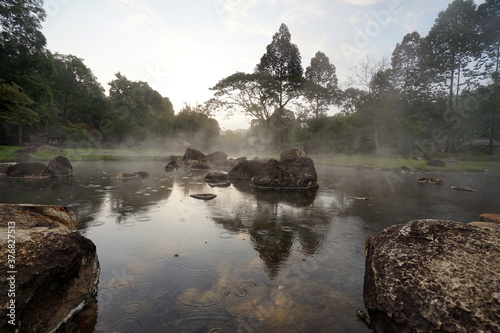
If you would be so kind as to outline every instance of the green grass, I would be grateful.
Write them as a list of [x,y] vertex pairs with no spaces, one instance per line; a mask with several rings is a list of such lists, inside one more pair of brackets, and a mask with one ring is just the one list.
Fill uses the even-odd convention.
[[[445,159],[451,157],[457,157],[457,163],[452,163],[446,162],[446,167],[435,167],[427,166],[425,159],[417,160],[410,160],[403,156],[394,155],[382,157],[378,157],[373,154],[340,154],[336,155],[310,155],[316,164],[323,164],[347,167],[379,168],[382,169],[402,167],[404,166],[411,169],[420,168],[427,170],[472,171],[483,171],[487,169],[493,171],[500,171],[500,162],[487,162],[491,155],[464,155],[442,154],[437,154],[433,157],[437,159]],[[476,161],[463,161],[460,159],[464,156],[472,157]]]
[[[333,154],[327,155],[319,154],[310,156],[316,164],[322,164],[349,167],[379,168],[380,169],[395,168],[404,166],[410,168],[422,168],[427,170],[474,171],[483,171],[486,169],[493,171],[500,171],[500,162],[488,162],[492,155],[470,154],[463,154],[459,155],[447,154],[442,153],[432,156],[437,159],[445,159],[451,157],[457,157],[457,163],[446,163],[446,167],[443,168],[426,166],[426,162],[424,159],[418,160],[409,160],[406,156],[396,155],[389,155],[382,157],[378,157],[374,154]],[[138,151],[126,149],[65,149],[61,152],[53,152],[43,151],[32,154],[36,161],[47,162],[59,155],[65,156],[72,161],[139,161],[143,160],[166,161],[171,153],[158,149],[143,149]],[[0,146],[0,162],[13,162],[18,161],[18,157],[15,151],[26,147],[14,146]],[[264,154],[269,158],[279,159],[279,155],[273,156],[275,152],[268,152]],[[475,161],[461,161],[462,156],[467,156],[475,159]],[[266,159],[262,155],[261,158]]]
[[[59,155],[67,157],[71,161],[94,161],[98,160],[105,161],[126,161],[155,160],[162,161],[167,160],[170,155],[169,153],[158,149],[145,149],[137,151],[124,149],[65,149],[61,152],[40,151],[32,154],[35,161],[47,162]],[[14,146],[0,146],[0,162],[9,162],[18,161],[18,157],[15,151],[26,147]]]

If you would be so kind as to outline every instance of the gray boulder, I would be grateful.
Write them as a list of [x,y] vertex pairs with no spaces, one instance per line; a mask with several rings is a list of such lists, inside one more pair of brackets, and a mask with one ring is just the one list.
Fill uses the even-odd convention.
[[[78,232],[76,216],[70,208],[58,206],[20,205],[0,204],[0,234],[5,236],[0,237],[0,264],[4,269],[0,270],[0,289],[6,292],[0,292],[0,315],[3,319],[0,323],[0,332],[11,332],[13,327],[8,321],[13,320],[16,330],[22,332],[53,332],[94,299],[100,271],[95,245]],[[15,279],[15,297],[6,291],[12,288]],[[13,240],[6,235],[15,236],[15,249],[9,246]],[[15,263],[8,261],[8,254],[15,255]],[[7,308],[13,304],[15,311]]]
[[294,159],[285,159],[281,161],[277,161],[272,159],[263,164],[261,169],[251,180],[250,185],[257,188],[264,189],[291,190],[309,190],[318,188],[317,176],[313,161],[307,157],[298,157]]
[[190,148],[186,148],[186,150],[181,163],[189,165],[197,163],[201,163],[206,161],[206,157],[205,154],[197,150]]
[[30,163],[34,162],[34,160],[33,156],[29,153],[23,152],[19,152],[18,154],[17,152],[18,158],[20,163]]
[[366,238],[365,254],[366,268],[364,282],[364,302],[369,314],[373,332],[500,332],[500,297],[498,281],[500,281],[500,230],[478,227],[457,222],[436,220],[416,220],[403,225],[392,226],[373,236]]
[[221,151],[217,151],[206,155],[206,159],[207,163],[214,165],[222,165],[227,161],[228,155],[225,153]]
[[48,168],[54,177],[68,177],[73,176],[73,168],[71,162],[65,157],[61,156],[57,156],[48,163]]

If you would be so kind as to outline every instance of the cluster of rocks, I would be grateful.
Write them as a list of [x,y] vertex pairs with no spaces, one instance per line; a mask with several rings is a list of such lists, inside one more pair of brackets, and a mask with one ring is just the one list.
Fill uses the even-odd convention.
[[[0,234],[7,236],[0,238],[0,267],[0,289],[6,292],[0,293],[0,315],[3,319],[0,323],[0,332],[18,331],[23,332],[55,332],[74,315],[95,299],[97,285],[99,280],[100,268],[94,243],[78,233],[76,216],[71,208],[56,206],[0,204]],[[11,246],[13,241],[6,235],[13,235],[9,230],[15,230],[15,247]],[[15,257],[15,263],[8,260]]]
[[366,265],[363,295],[371,327],[374,332],[500,332],[500,297],[498,281],[500,281],[500,263],[498,259],[500,255],[500,214],[483,214],[480,219],[496,222],[474,222],[467,224],[458,222],[437,220],[417,220],[401,225],[394,225],[373,236],[367,237],[365,247],[365,259]]
[[4,163],[0,164],[0,175],[4,175],[13,178],[34,178],[38,179],[40,178],[63,177],[69,177],[73,176],[73,167],[69,159],[63,156],[57,156],[50,161],[48,165],[38,162]]
[[173,155],[165,168],[167,171],[176,169],[182,166],[188,166],[194,169],[208,169],[212,167],[222,167],[231,168],[228,172],[216,170],[210,172],[205,176],[204,180],[212,186],[229,186],[232,180],[244,179],[249,181],[250,185],[259,189],[290,190],[309,190],[318,188],[317,176],[314,163],[306,154],[305,152],[297,148],[282,152],[280,155],[280,160],[271,159],[264,162],[257,158],[249,160],[245,157],[234,159],[228,159],[228,154],[221,152],[216,152],[206,155],[194,149],[187,148],[181,161]]

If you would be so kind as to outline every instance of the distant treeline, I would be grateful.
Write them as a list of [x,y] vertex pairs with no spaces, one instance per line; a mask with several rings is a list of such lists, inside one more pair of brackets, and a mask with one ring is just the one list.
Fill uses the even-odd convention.
[[[323,52],[318,51],[304,71],[298,46],[292,43],[288,26],[282,24],[252,73],[239,72],[222,79],[213,87],[214,97],[202,105],[186,106],[176,114],[168,98],[162,96],[145,82],[134,82],[117,72],[107,96],[90,69],[76,56],[53,53],[46,49],[46,41],[40,29],[45,16],[41,0],[8,0],[0,2],[0,143],[17,144],[27,140],[29,134],[41,130],[59,132],[65,136],[67,145],[137,144],[143,142],[161,144],[171,139],[184,140],[202,149],[211,149],[218,143],[233,149],[251,145],[260,149],[280,149],[292,146],[300,146],[310,153],[347,152],[380,152],[388,151],[433,153],[436,149],[454,152],[464,149],[473,138],[487,138],[490,143],[500,139],[497,122],[500,117],[500,93],[499,70],[500,48],[500,0],[488,0],[478,6],[471,0],[454,0],[445,11],[440,12],[427,36],[423,37],[416,31],[408,34],[395,47],[390,60],[378,60],[368,57],[351,70],[353,77],[340,88],[335,67]],[[229,114],[242,113],[254,119],[247,134],[228,132],[219,137],[219,124],[211,116],[221,111]],[[332,108],[341,111],[331,117],[327,115]],[[485,151],[491,152],[494,147],[491,143]]]

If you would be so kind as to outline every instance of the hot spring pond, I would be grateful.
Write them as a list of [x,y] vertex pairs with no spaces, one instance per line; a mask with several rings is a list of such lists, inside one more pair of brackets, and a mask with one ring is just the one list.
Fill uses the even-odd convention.
[[[468,222],[476,220],[481,213],[499,211],[500,175],[492,173],[433,172],[428,174],[401,174],[379,170],[363,170],[316,165],[320,186],[316,192],[262,192],[250,188],[244,180],[223,188],[211,188],[202,180],[207,171],[178,170],[167,174],[161,161],[136,164],[121,162],[84,162],[75,164],[75,175],[71,181],[24,181],[0,178],[0,203],[58,204],[72,207],[78,215],[80,232],[95,243],[102,271],[95,303],[86,310],[81,318],[67,325],[66,331],[72,331],[83,320],[98,332],[369,332],[368,328],[356,318],[355,309],[363,309],[364,247],[365,238],[391,225],[423,218],[434,218]],[[109,179],[117,172],[149,171],[149,178],[122,181]],[[423,176],[444,179],[444,185],[419,184],[416,180]],[[212,193],[218,196],[210,201],[198,200],[189,196],[197,193]],[[462,185],[474,188],[476,192],[452,191],[451,185]]]

